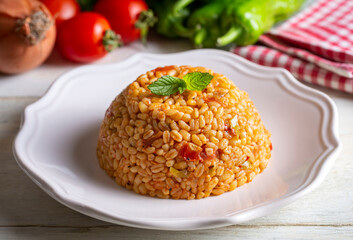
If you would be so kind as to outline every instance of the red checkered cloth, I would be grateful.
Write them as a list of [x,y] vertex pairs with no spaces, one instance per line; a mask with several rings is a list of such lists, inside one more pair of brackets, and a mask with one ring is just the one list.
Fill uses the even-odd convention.
[[261,65],[276,67],[282,67],[290,71],[294,76],[300,80],[353,94],[353,0],[319,0],[308,8],[295,16],[277,28],[272,30],[267,34],[261,36],[260,42],[268,47],[256,45],[235,48],[233,52]]

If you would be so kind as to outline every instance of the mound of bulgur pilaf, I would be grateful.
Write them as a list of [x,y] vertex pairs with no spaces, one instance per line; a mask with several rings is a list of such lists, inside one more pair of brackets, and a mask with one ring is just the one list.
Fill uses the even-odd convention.
[[[187,199],[198,199],[214,195],[220,195],[253,180],[255,176],[265,169],[271,156],[272,144],[270,140],[270,134],[265,128],[258,113],[246,92],[240,90],[228,79],[224,76],[202,67],[178,66],[168,66],[152,70],[140,76],[121,93],[115,99],[107,110],[101,127],[97,149],[97,154],[100,166],[120,185],[133,190],[137,193],[162,198]],[[186,91],[182,94],[177,93],[169,96],[157,96],[146,87],[163,75],[169,75],[181,78],[186,74],[194,71],[207,72],[214,76],[210,84],[202,91]]]

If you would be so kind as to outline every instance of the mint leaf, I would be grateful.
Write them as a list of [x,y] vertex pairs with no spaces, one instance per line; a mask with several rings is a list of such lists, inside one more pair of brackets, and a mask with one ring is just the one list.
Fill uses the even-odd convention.
[[185,75],[182,79],[178,78],[168,75],[163,76],[148,86],[148,89],[153,93],[157,95],[167,96],[175,93],[179,91],[181,95],[186,89],[194,91],[201,91],[206,88],[213,78],[212,74],[206,73],[197,72],[193,72]]
[[186,83],[187,89],[190,90],[197,91],[201,91],[206,88],[213,78],[213,77],[211,74],[207,73],[195,72],[191,72],[193,73],[189,73],[184,76],[183,79]]
[[154,82],[148,86],[148,89],[153,93],[157,95],[167,96],[175,93],[179,91],[181,93],[186,89],[186,85],[185,81],[179,78],[173,77],[169,75],[165,75]]
[[178,91],[179,89],[180,94],[182,94],[187,88],[187,84],[186,86],[185,80],[184,82],[181,78],[180,80],[182,80],[182,84],[180,85]]

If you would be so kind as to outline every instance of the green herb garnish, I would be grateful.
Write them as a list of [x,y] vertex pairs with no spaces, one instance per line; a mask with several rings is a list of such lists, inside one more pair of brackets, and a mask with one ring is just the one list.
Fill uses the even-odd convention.
[[165,96],[173,94],[177,92],[178,91],[182,94],[186,88],[187,88],[186,83],[184,80],[179,78],[173,77],[169,75],[165,75],[154,82],[148,86],[148,89],[150,89],[152,93]]
[[185,75],[182,79],[170,76],[171,75],[166,75],[158,79],[147,87],[153,93],[157,95],[167,96],[175,93],[179,91],[182,94],[186,90],[197,91],[201,91],[206,88],[213,78],[212,74],[206,73],[197,72],[193,72]]

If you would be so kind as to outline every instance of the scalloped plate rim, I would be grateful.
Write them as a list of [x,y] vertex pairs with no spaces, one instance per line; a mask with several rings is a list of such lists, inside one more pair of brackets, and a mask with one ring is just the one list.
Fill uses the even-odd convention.
[[[236,224],[256,218],[265,215],[290,203],[313,190],[322,182],[334,162],[342,147],[338,137],[338,117],[337,110],[333,101],[323,93],[299,83],[286,69],[265,67],[248,61],[234,54],[220,50],[208,49],[201,49],[199,50],[191,50],[183,52],[163,54],[143,53],[138,53],[133,55],[122,61],[105,65],[83,66],[69,71],[63,74],[55,80],[44,95],[40,99],[26,107],[22,119],[20,129],[14,141],[13,147],[13,151],[16,161],[24,172],[49,195],[64,205],[77,211],[95,218],[114,223],[129,226],[149,229],[172,230],[185,230],[206,229]],[[230,58],[248,66],[265,72],[269,75],[280,74],[283,78],[279,80],[282,84],[288,84],[292,89],[287,86],[281,86],[286,90],[293,94],[319,104],[322,109],[325,106],[329,108],[323,114],[328,120],[331,132],[327,131],[332,134],[331,139],[327,136],[330,146],[327,146],[326,151],[320,154],[321,161],[319,162],[322,166],[317,169],[312,168],[309,175],[314,175],[310,179],[306,179],[303,186],[295,191],[271,201],[267,202],[248,208],[237,211],[223,217],[195,218],[158,219],[160,220],[139,218],[134,220],[127,218],[116,216],[79,202],[64,193],[55,181],[50,181],[50,183],[27,162],[23,157],[19,156],[20,142],[25,136],[22,135],[24,129],[28,124],[28,120],[47,106],[54,100],[56,95],[60,94],[59,90],[67,85],[77,73],[79,74],[86,70],[93,71],[97,70],[122,66],[131,62],[147,58],[151,58],[155,60],[180,55],[196,54],[208,52],[224,57]],[[153,222],[146,223],[147,220]],[[254,75],[251,71],[249,74]],[[177,224],[177,226],[171,226]]]

